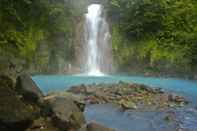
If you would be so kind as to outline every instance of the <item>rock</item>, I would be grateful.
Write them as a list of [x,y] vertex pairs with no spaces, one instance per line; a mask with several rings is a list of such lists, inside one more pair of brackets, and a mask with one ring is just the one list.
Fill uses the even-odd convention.
[[122,100],[121,102],[120,100],[121,107],[126,110],[129,109],[137,109],[137,105],[131,101],[126,101]]
[[161,94],[160,97],[160,102],[165,102],[169,100],[169,94],[165,93],[163,94]]
[[56,97],[49,100],[49,105],[51,109],[52,113],[52,117],[55,124],[57,126],[61,129],[68,130],[72,130],[70,129],[76,130],[82,127],[85,123],[85,118],[83,114],[74,102],[74,101],[68,98],[64,97]]
[[81,93],[85,94],[86,92],[86,90],[87,86],[83,84],[79,86],[74,86],[69,89],[68,92],[71,92],[75,94],[83,94]]
[[95,87],[93,87],[89,86],[91,87],[86,87],[86,94],[90,94],[88,95],[100,93],[98,88],[97,90]]
[[98,92],[98,90],[91,86],[87,86],[82,84],[83,85],[77,86],[75,86],[68,90],[68,91],[73,93],[76,94],[88,94],[86,95],[90,94],[89,95],[92,94],[94,94],[97,90]]
[[168,97],[169,101],[174,101],[175,100],[177,95],[175,94],[169,94],[169,99]]
[[86,86],[86,85],[77,86],[70,89],[69,92],[73,93],[77,95],[82,95],[84,99],[85,102],[89,104],[104,104],[108,103],[122,105],[120,106],[126,110],[129,109],[137,110],[135,109],[140,109],[145,110],[143,109],[150,110],[160,110],[173,107],[180,107],[184,106],[188,103],[185,99],[185,98],[172,93],[166,92],[159,88],[158,89],[149,87],[145,85],[137,84],[130,84],[122,82],[118,83],[120,84],[108,84],[90,85]]
[[93,96],[87,96],[85,99],[86,103],[91,104],[99,104],[99,99],[98,101],[97,97]]
[[17,91],[21,93],[26,101],[35,102],[35,103],[43,101],[42,100],[44,95],[43,94],[39,88],[31,78],[29,75],[25,74],[23,75],[22,75],[17,78],[16,87]]
[[93,122],[93,123],[88,124],[87,127],[87,131],[115,131],[112,129],[108,128],[104,126]]
[[76,131],[87,131],[87,125],[82,126],[79,130]]
[[83,113],[85,109],[85,105],[84,96],[80,95],[76,95],[66,91],[67,92],[55,92],[51,93],[44,97],[45,102],[46,101],[52,99],[56,97],[64,97],[68,99],[68,98],[72,100],[73,102],[74,100],[74,102]]
[[41,118],[43,117],[39,118],[33,121],[32,125],[27,129],[25,130],[28,131],[61,131],[63,130],[59,129],[53,125],[53,124],[50,118]]
[[71,93],[67,92],[64,92],[63,96],[67,98],[69,98],[70,96],[70,98],[77,106],[80,110],[82,112],[84,112],[85,108],[85,104],[84,97],[81,95],[75,95]]
[[175,100],[174,101],[178,103],[184,103],[185,102],[185,98],[180,96],[176,96]]
[[35,117],[37,112],[35,111],[37,111],[36,107],[33,106],[24,102],[21,98],[19,94],[14,90],[12,80],[8,77],[4,76],[0,76],[0,130],[3,131],[8,131],[17,130],[22,131],[26,129],[31,123]]
[[169,101],[170,101],[174,102],[183,106],[184,104],[188,104],[190,102],[186,101],[186,99],[184,97],[173,94],[170,94],[169,97]]
[[197,76],[196,73],[193,77],[194,80],[197,80]]
[[74,100],[74,102],[80,110],[82,112],[86,111],[85,110],[85,105],[86,105],[84,101],[76,100]]
[[164,118],[165,121],[168,122],[174,122],[176,119],[176,113],[172,111],[168,111],[170,112],[167,112],[167,114]]

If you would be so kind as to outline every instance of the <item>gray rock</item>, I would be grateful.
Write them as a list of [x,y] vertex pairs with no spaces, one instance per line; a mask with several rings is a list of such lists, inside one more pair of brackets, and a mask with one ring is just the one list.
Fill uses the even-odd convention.
[[82,126],[79,130],[76,131],[87,131],[87,125]]
[[196,73],[193,77],[194,80],[197,80],[197,75]]
[[126,110],[129,109],[137,109],[137,105],[133,102],[131,101],[127,101],[123,100],[119,102],[121,103],[120,104],[122,108]]
[[65,97],[67,99],[71,99],[78,107],[83,113],[85,109],[85,105],[86,105],[84,100],[84,96],[82,95],[76,95],[69,92],[65,92],[67,91],[63,92],[53,92],[44,97],[44,100],[49,100],[56,97]]
[[85,123],[85,118],[82,112],[81,111],[74,102],[74,101],[68,98],[64,97],[56,97],[49,100],[49,105],[51,109],[52,113],[52,117],[56,126],[57,126],[61,129],[68,130],[76,130],[82,127]]
[[23,95],[24,99],[28,101],[35,102],[42,101],[44,95],[43,94],[39,88],[31,78],[32,77],[26,74],[22,75],[21,75],[17,78],[16,87],[17,91],[21,93]]

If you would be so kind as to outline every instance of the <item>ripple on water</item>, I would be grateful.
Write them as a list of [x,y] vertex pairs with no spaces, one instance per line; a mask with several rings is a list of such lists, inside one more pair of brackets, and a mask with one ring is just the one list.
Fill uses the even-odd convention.
[[[186,109],[174,110],[162,112],[142,112],[134,111],[122,112],[118,107],[107,104],[103,104],[105,105],[90,105],[86,107],[85,113],[86,119],[88,122],[95,121],[99,123],[107,126],[117,130],[118,131],[131,131],[132,128],[132,131],[174,131],[178,129],[182,128],[188,131],[196,131],[197,127],[197,111],[193,109]],[[176,117],[174,121],[168,122],[165,119],[166,116],[168,112],[172,112],[171,111],[175,112]]]

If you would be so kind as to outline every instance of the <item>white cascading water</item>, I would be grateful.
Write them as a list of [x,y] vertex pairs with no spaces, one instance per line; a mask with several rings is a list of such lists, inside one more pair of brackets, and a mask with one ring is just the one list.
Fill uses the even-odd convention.
[[86,20],[85,27],[85,39],[86,45],[85,49],[86,54],[85,65],[85,74],[91,76],[101,76],[105,75],[105,73],[109,72],[110,69],[112,64],[111,63],[111,53],[110,40],[111,36],[109,32],[109,28],[108,24],[105,19],[104,12],[103,14],[103,9],[102,5],[98,4],[90,4],[92,5],[88,6],[88,12],[85,16]]

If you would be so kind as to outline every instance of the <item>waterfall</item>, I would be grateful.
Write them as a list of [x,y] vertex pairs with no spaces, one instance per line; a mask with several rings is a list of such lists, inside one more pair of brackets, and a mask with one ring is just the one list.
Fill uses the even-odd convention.
[[85,73],[86,75],[95,76],[102,76],[109,72],[110,72],[112,63],[111,56],[111,44],[110,40],[111,36],[109,30],[109,26],[105,18],[104,12],[103,10],[103,6],[99,4],[90,4],[92,5],[88,6],[88,11],[86,15],[85,13],[85,21],[86,19],[85,26],[85,33],[84,31],[85,39],[85,53],[86,58],[84,59],[85,61]]

